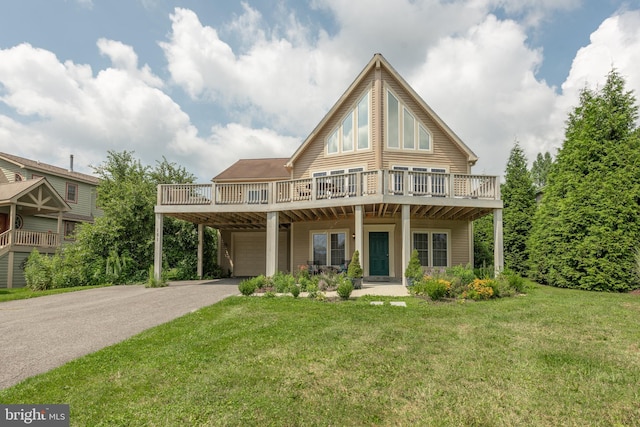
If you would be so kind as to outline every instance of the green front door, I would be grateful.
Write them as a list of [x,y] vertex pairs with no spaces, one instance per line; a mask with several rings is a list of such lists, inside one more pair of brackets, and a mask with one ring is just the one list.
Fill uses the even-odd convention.
[[389,232],[369,232],[369,276],[389,276]]

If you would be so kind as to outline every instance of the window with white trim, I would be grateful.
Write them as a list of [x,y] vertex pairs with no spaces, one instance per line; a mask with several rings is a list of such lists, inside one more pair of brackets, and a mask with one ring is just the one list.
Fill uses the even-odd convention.
[[311,252],[313,263],[317,265],[331,265],[336,266],[343,265],[346,259],[347,249],[347,230],[340,231],[316,231],[312,232],[312,245]]
[[74,183],[66,183],[65,200],[65,201],[73,203],[78,203],[78,185]]
[[326,148],[327,154],[349,153],[355,150],[365,150],[370,148],[370,117],[370,93],[368,90],[365,95],[361,98],[353,109],[349,111],[340,124],[327,138],[326,143]]
[[449,251],[449,246],[450,235],[449,231],[429,230],[421,230],[412,232],[412,249],[417,250],[422,267],[448,267],[450,258]]
[[432,151],[432,138],[431,134],[425,125],[419,122],[406,106],[403,105],[391,90],[387,89],[386,118],[387,127],[386,138],[388,148],[393,149],[428,151]]

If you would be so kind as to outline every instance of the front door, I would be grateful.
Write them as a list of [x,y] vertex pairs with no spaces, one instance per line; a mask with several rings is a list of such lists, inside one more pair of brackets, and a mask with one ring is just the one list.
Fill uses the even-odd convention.
[[369,276],[389,276],[389,232],[369,232]]

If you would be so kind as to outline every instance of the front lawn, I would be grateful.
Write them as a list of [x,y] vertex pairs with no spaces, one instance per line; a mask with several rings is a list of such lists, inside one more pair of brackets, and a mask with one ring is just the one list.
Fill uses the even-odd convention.
[[48,295],[84,290],[107,286],[103,285],[101,286],[87,286],[63,288],[52,289],[37,291],[32,290],[27,287],[17,288],[0,288],[0,302],[23,299],[38,297]]
[[[463,425],[530,426],[638,425],[640,418],[640,298],[636,295],[610,294],[537,287],[524,296],[480,302],[433,303],[419,298],[405,298],[407,308],[390,306],[387,298],[371,297],[333,303],[291,298],[233,297],[193,313],[0,392],[1,403],[70,403],[72,425],[151,425],[174,426],[209,425],[414,425],[459,426]],[[369,305],[370,300],[387,301],[382,307]]]

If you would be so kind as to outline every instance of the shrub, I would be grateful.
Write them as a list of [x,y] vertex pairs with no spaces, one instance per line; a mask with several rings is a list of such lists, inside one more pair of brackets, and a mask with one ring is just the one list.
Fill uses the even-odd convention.
[[352,258],[349,264],[347,271],[347,276],[352,279],[359,278],[363,277],[363,271],[360,264],[359,257],[359,252],[357,249],[353,254]]
[[268,298],[274,298],[276,297],[276,293],[272,291],[268,291],[263,294],[263,297]]
[[258,286],[257,282],[254,277],[253,279],[246,279],[241,281],[238,286],[240,293],[245,296],[249,296],[251,295],[257,290]]
[[343,299],[345,300],[349,299],[350,296],[353,291],[353,286],[351,282],[347,277],[341,276],[338,280],[337,294]]
[[459,265],[457,266],[451,267],[446,270],[446,274],[448,277],[455,278],[459,279],[459,283],[464,286],[466,286],[473,281],[476,277],[474,270],[470,265],[465,266]]
[[312,283],[313,283],[311,279],[303,276],[299,278],[299,280],[300,290],[304,292],[307,291],[307,290]]
[[427,296],[435,301],[444,298],[448,294],[451,287],[451,282],[443,279],[435,278],[429,276],[425,276],[410,288],[410,292],[415,295]]
[[505,271],[500,278],[505,279],[509,287],[511,288],[516,292],[520,293],[524,291],[525,287],[525,282],[524,278],[513,272],[509,271]]
[[301,291],[301,288],[298,286],[299,285],[294,283],[294,284],[290,286],[289,291],[292,295],[296,299],[299,295]]
[[33,291],[50,289],[52,287],[51,282],[51,278],[50,263],[46,255],[42,255],[34,248],[27,260],[24,271],[27,286]]
[[290,274],[287,274],[282,272],[278,272],[271,277],[271,281],[275,289],[275,292],[280,293],[284,293],[288,292],[292,285],[295,285],[296,281],[294,277]]
[[409,262],[405,270],[404,274],[408,281],[410,285],[416,283],[422,279],[423,275],[422,267],[420,263],[418,255],[418,252],[415,248],[412,252]]
[[462,294],[462,298],[467,298],[475,300],[484,300],[492,298],[494,295],[494,288],[496,285],[495,281],[491,279],[476,279],[468,285],[466,289]]
[[306,290],[308,294],[308,298],[312,299],[316,298],[319,292],[318,287],[318,285],[312,281],[307,285],[307,289]]

